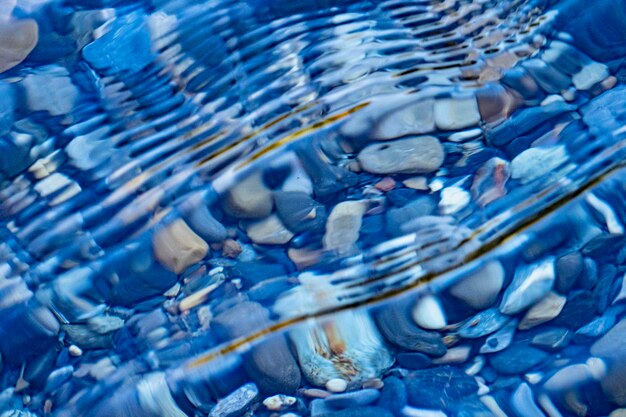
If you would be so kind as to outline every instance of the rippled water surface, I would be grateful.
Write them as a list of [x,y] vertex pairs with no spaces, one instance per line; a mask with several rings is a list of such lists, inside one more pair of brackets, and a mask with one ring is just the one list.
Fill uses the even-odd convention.
[[0,417],[62,416],[483,417],[626,416],[626,3],[622,0],[397,0],[377,1],[279,0],[0,0]]

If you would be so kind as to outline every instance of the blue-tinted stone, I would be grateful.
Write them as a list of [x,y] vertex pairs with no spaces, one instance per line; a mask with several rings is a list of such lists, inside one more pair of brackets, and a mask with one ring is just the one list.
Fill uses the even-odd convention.
[[578,291],[570,294],[566,303],[561,312],[551,323],[556,326],[563,326],[573,330],[575,330],[583,326],[593,319],[594,315],[597,310],[597,299],[592,292],[584,291]]
[[239,388],[231,394],[219,401],[209,414],[209,417],[236,417],[241,415],[248,409],[259,394],[259,392],[255,384],[249,383]]
[[432,198],[424,196],[415,200],[403,207],[391,209],[386,214],[387,225],[392,234],[396,236],[407,234],[413,231],[410,222],[420,217],[429,215],[433,213],[436,207],[435,201]]
[[390,411],[394,416],[398,417],[402,409],[407,403],[407,392],[404,383],[397,377],[392,376],[384,379],[384,386],[381,391],[381,394],[376,405],[379,407]]
[[413,370],[422,369],[428,367],[431,363],[431,359],[426,355],[416,352],[402,352],[397,355],[396,359],[399,366],[409,369]]
[[569,344],[572,338],[572,333],[569,329],[562,327],[546,328],[542,328],[540,333],[536,334],[531,341],[531,345],[535,346],[548,351],[556,351],[564,348]]
[[463,400],[466,396],[477,393],[478,386],[475,380],[456,367],[444,366],[424,370],[414,371],[406,378],[406,382],[408,398],[408,403],[413,406],[420,408],[424,408],[450,410],[456,410],[462,408]]
[[278,215],[287,228],[294,232],[315,231],[323,230],[327,216],[325,207],[314,200],[307,194],[302,192],[274,192],[274,198],[275,204]]
[[546,352],[530,346],[524,342],[515,342],[505,350],[489,355],[488,358],[490,365],[500,373],[506,375],[520,374],[525,372],[542,363],[550,355]]
[[556,269],[556,277],[555,286],[556,290],[565,295],[575,284],[577,279],[583,271],[584,265],[584,258],[577,252],[572,252],[557,259],[555,267]]
[[375,389],[364,389],[362,390],[339,394],[334,394],[327,397],[323,400],[330,406],[339,409],[370,405],[380,398],[380,392]]
[[317,417],[393,417],[393,414],[389,411],[383,408],[368,406],[370,407],[358,407],[318,414],[317,413]]
[[469,319],[459,328],[458,333],[461,337],[468,338],[479,338],[490,334],[502,328],[510,319],[511,317],[501,314],[497,308],[490,308],[492,309],[485,310],[481,312]]

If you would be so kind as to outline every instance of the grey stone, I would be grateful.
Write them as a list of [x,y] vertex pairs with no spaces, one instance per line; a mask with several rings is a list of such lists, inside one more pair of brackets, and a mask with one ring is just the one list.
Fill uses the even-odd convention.
[[610,365],[607,370],[607,374],[601,381],[602,389],[610,400],[621,406],[626,405],[626,372],[623,371],[626,369],[626,352],[623,348],[624,341],[626,340],[626,319],[622,319],[607,333],[603,337],[593,344],[590,351],[592,355],[602,358],[609,361]]
[[309,230],[316,231],[322,229],[326,221],[327,216],[325,207],[318,203],[307,194],[302,192],[275,192],[274,197],[277,213],[280,218],[287,228],[296,233],[303,232]]
[[235,184],[227,193],[224,200],[224,208],[227,213],[234,217],[241,218],[262,218],[267,216],[272,212],[273,204],[272,191],[264,185],[261,174],[253,174]]
[[427,173],[435,171],[442,165],[445,156],[443,148],[440,143],[436,138],[429,136],[421,136],[419,137],[409,138],[392,141],[377,143],[368,146],[361,151],[358,156],[358,160],[361,166],[365,171],[377,174],[408,173]]
[[455,297],[466,302],[471,307],[478,310],[490,307],[495,302],[504,282],[505,274],[504,269],[499,261],[495,260],[486,264],[482,267],[461,280],[450,289],[450,293]]
[[254,383],[248,383],[239,388],[229,395],[219,401],[209,414],[209,417],[235,417],[239,416],[249,409],[252,403],[257,397],[259,395],[259,391],[257,387]]
[[500,311],[504,314],[515,314],[526,309],[541,299],[549,292],[553,285],[555,279],[554,262],[554,258],[548,258],[538,263],[522,267],[517,270],[513,280],[505,292],[500,307]]
[[362,390],[339,394],[334,394],[329,396],[324,399],[325,402],[332,407],[341,409],[368,405],[377,401],[380,396],[380,392],[375,389],[364,389]]
[[461,337],[468,338],[477,338],[485,336],[494,332],[502,328],[510,319],[508,316],[501,314],[497,308],[492,308],[480,312],[473,317],[469,319],[459,328],[458,333]]

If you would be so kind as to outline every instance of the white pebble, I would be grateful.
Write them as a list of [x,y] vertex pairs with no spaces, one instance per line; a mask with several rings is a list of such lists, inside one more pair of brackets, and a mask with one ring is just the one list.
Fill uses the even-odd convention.
[[413,318],[416,324],[425,329],[437,330],[445,327],[447,323],[444,311],[438,299],[431,295],[426,295],[418,300],[412,312]]
[[480,115],[477,102],[475,97],[468,97],[466,98],[461,98],[441,99],[436,101],[434,109],[435,113],[435,122],[438,127],[443,130],[455,130],[478,125],[480,121]]
[[580,90],[587,90],[589,89],[606,78],[610,75],[607,66],[601,63],[593,62],[583,67],[578,73],[573,75],[572,80],[575,87]]
[[296,398],[280,394],[266,398],[263,402],[267,409],[273,411],[280,411],[290,407],[296,402]]
[[331,392],[338,393],[344,392],[347,388],[347,381],[344,380],[339,378],[333,378],[335,379],[330,379],[325,385],[326,389]]
[[549,174],[565,162],[568,158],[567,151],[563,145],[546,148],[530,148],[516,156],[511,163],[511,178],[518,179],[523,183],[527,183],[543,176]]
[[461,210],[466,207],[469,203],[471,199],[470,194],[462,188],[458,187],[449,187],[444,189],[441,193],[441,199],[439,203],[439,207],[442,214],[452,214],[457,212]]
[[76,357],[81,356],[83,353],[82,349],[79,347],[75,345],[71,345],[68,349],[70,355]]

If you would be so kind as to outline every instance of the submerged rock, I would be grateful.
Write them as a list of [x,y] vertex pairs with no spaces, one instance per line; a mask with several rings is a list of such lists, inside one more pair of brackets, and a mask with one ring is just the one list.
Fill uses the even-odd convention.
[[410,138],[384,142],[373,144],[368,146],[361,151],[358,156],[358,160],[361,166],[365,171],[377,174],[410,173],[427,173],[435,171],[442,165],[444,158],[444,150],[440,143],[436,138],[429,136],[419,136],[421,137]]

